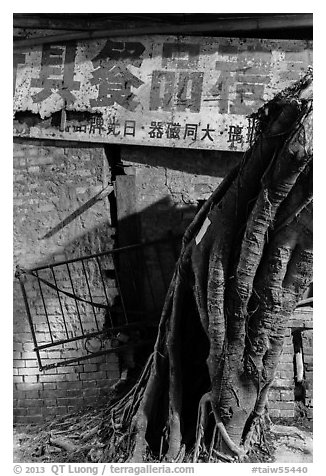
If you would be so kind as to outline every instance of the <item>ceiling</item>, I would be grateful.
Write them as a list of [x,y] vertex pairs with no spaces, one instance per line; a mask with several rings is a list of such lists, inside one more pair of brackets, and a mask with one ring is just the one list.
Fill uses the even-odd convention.
[[52,13],[26,14],[14,13],[13,18],[13,26],[14,46],[38,44],[46,42],[57,41],[62,37],[66,41],[70,39],[96,38],[102,35],[115,36],[146,34],[180,34],[210,36],[228,36],[270,38],[312,39],[313,31],[313,13],[274,13],[268,14],[256,13],[234,13],[230,14],[210,13],[98,13]]

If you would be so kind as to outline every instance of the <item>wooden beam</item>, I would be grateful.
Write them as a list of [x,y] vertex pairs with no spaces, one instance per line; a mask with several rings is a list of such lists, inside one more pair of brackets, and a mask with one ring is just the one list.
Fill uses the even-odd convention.
[[215,35],[228,33],[232,34],[240,32],[247,32],[271,30],[282,30],[300,28],[311,28],[313,24],[312,14],[286,14],[261,17],[226,19],[213,22],[176,25],[174,24],[169,25],[153,24],[150,26],[130,28],[108,29],[93,31],[77,32],[73,32],[57,35],[14,41],[14,48],[21,48],[34,46],[44,44],[86,40],[117,37],[162,34],[203,34],[206,32],[214,33]]

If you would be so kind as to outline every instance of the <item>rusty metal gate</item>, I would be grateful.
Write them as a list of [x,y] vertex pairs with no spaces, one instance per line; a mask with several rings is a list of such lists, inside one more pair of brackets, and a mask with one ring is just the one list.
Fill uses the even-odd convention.
[[43,370],[72,364],[108,353],[121,351],[128,347],[144,345],[153,333],[147,332],[157,326],[165,296],[178,254],[180,238],[172,236],[166,239],[123,247],[104,252],[76,258],[28,269],[17,266],[16,277],[20,284],[39,369]]

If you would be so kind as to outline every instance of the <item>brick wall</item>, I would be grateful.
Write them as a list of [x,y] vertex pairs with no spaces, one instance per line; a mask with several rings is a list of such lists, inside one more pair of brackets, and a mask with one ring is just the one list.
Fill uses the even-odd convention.
[[304,368],[305,390],[305,401],[306,413],[308,418],[313,418],[313,332],[310,328],[302,331],[301,336],[302,336],[303,356]]
[[304,378],[305,394],[303,398],[302,405],[305,409],[305,413],[308,418],[312,418],[312,409],[313,405],[312,392],[312,372],[313,368],[312,359],[313,350],[312,341],[312,329],[313,325],[312,318],[312,308],[298,308],[290,319],[285,338],[282,355],[277,370],[275,379],[269,395],[269,412],[272,417],[277,417],[292,418],[298,416],[298,405],[295,399],[295,369],[294,360],[295,352],[293,340],[293,332],[301,332],[304,369]]
[[[107,200],[99,201],[64,227],[51,234],[58,224],[99,192],[110,177],[107,160],[101,147],[63,147],[57,143],[53,146],[40,142],[14,143],[14,264],[30,267],[112,249],[115,229],[111,227],[110,207]],[[241,154],[228,152],[132,147],[121,147],[122,166],[120,172],[132,178],[131,182],[117,178],[116,196],[126,196],[132,206],[129,210],[123,210],[122,221],[117,225],[123,230],[123,224],[128,224],[134,241],[134,219],[136,215],[139,227],[137,240],[147,241],[164,237],[170,232],[176,235],[182,234],[192,219],[201,201],[206,200],[228,172],[241,159]],[[120,376],[120,366],[118,356],[114,353],[75,365],[39,372],[36,360],[19,284],[15,279],[14,284],[14,397],[15,421],[27,423],[39,421],[57,414],[63,414],[81,405],[93,403],[104,397],[109,388]],[[271,415],[291,417],[295,414],[293,352],[292,331],[298,323],[294,318],[289,327],[281,360],[269,401]],[[46,320],[36,283],[27,282],[26,286],[35,311],[34,319],[39,338],[46,340]],[[311,331],[306,330],[303,334],[306,384],[306,404],[312,406],[312,378]],[[52,349],[42,354],[45,363],[52,363],[61,358],[63,350],[66,357],[80,356],[81,350],[77,343],[71,343],[62,349]],[[58,303],[53,292],[49,291],[45,297],[51,311],[51,319],[58,315]],[[174,266],[170,250],[161,256],[166,272],[166,279]],[[71,316],[72,325],[78,326],[75,307],[66,299],[65,309]],[[82,319],[87,328],[91,330],[94,323],[89,317],[86,309],[81,306]],[[163,280],[159,270],[152,265],[152,284],[159,283]],[[67,271],[58,269],[58,279],[62,288],[67,284]],[[117,295],[116,283],[107,281],[110,299]],[[93,273],[90,280],[98,291],[98,299],[102,298],[97,275]],[[62,337],[63,323],[57,320],[56,328],[57,336]],[[304,321],[299,325],[309,327],[311,316]],[[98,313],[100,326],[103,321],[103,314]],[[79,290],[82,294],[84,284],[79,283]],[[126,185],[119,191],[120,184]]]
[[[51,231],[68,216],[97,194],[107,182],[106,160],[102,148],[88,147],[76,148],[45,145],[39,142],[14,144],[14,264],[29,268],[49,263],[108,250],[112,248],[115,229],[111,227],[109,206],[105,200],[97,202],[68,224],[51,235]],[[19,284],[15,278],[14,286],[14,418],[16,422],[28,423],[41,421],[48,417],[63,414],[79,406],[97,401],[120,376],[118,356],[114,353],[74,365],[40,372],[33,349],[32,336],[27,322],[25,309]],[[25,284],[31,307],[39,344],[50,342],[44,309],[36,280],[27,279]],[[63,327],[58,300],[53,290],[43,287],[43,291],[50,320],[54,326],[56,340],[64,338]],[[64,356],[70,358],[81,355],[81,342],[73,342],[67,345],[50,349],[41,353],[43,364],[50,364],[60,360]],[[78,326],[75,304],[71,299],[62,297],[62,304],[67,319],[69,335],[73,335],[74,328]],[[95,327],[93,317],[83,306],[78,305],[85,330],[91,330]],[[70,289],[66,270],[58,266],[56,273],[59,286]],[[88,276],[94,289],[102,289],[98,286],[99,276],[88,268]],[[115,281],[107,282],[112,300],[117,293]],[[102,299],[103,290],[93,296],[94,300]],[[86,285],[79,282],[78,290],[81,295]],[[103,321],[103,312],[98,315],[99,326]],[[72,274],[79,272],[72,268]],[[48,275],[42,276],[49,279]]]

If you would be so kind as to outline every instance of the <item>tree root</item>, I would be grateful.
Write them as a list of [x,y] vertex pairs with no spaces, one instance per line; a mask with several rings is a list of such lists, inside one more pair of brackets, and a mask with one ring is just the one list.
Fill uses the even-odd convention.
[[219,452],[214,448],[215,444],[216,434],[220,436],[232,454],[240,460],[244,458],[246,453],[244,449],[234,443],[228,434],[223,423],[220,418],[215,409],[212,400],[212,394],[209,392],[204,394],[199,403],[196,436],[196,440],[193,458],[194,463],[198,462],[199,455],[201,450],[206,450],[204,440],[205,431],[208,419],[208,405],[210,404],[215,419],[215,423],[208,456],[208,463],[212,454],[212,453],[219,454],[226,460],[232,459],[229,455],[223,454]]

